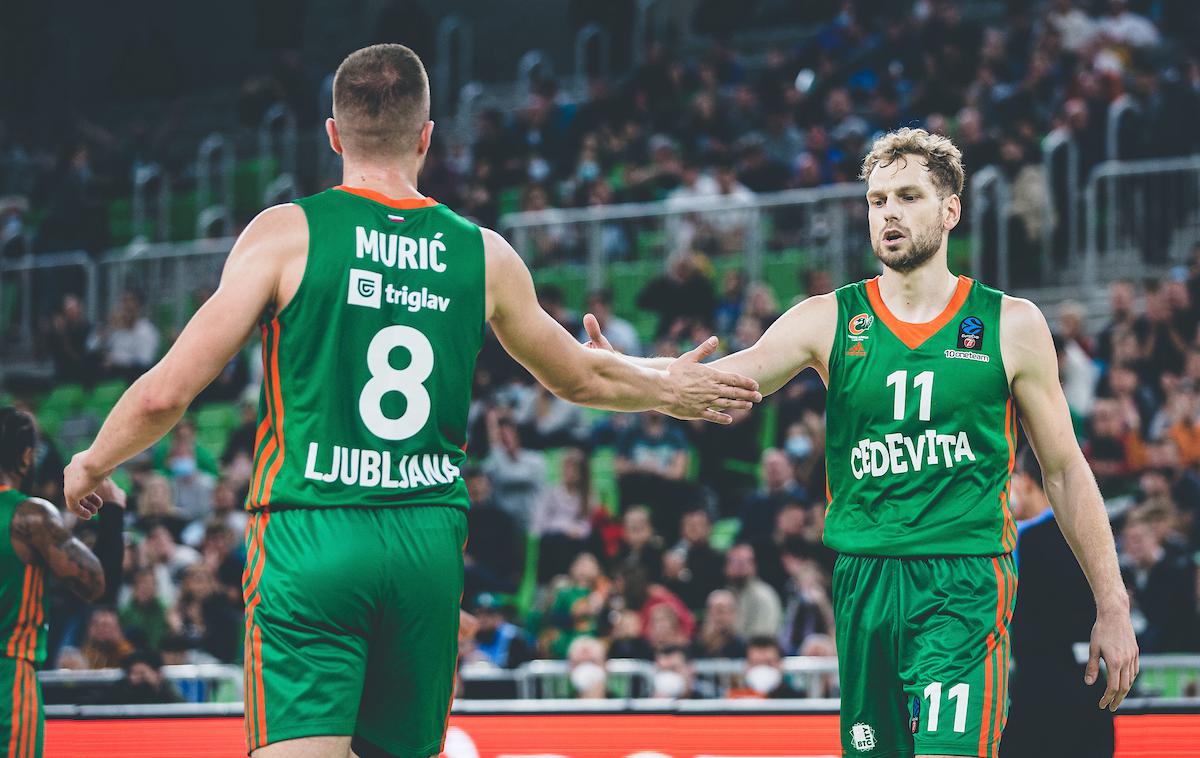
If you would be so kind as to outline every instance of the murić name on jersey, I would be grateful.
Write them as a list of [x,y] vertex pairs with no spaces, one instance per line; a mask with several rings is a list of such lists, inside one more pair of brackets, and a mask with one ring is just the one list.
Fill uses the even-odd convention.
[[404,455],[394,462],[389,452],[333,446],[332,453],[326,452],[323,461],[319,444],[312,441],[309,446],[305,474],[306,479],[330,483],[340,480],[343,484],[390,489],[407,489],[452,483],[460,477],[460,471],[445,454]]
[[976,461],[967,434],[961,431],[956,434],[940,434],[935,430],[929,429],[913,438],[896,432],[886,434],[883,441],[863,439],[851,450],[850,459],[851,471],[857,480],[869,475],[874,477],[920,471],[923,466],[941,466],[949,468],[965,460]]
[[382,233],[377,230],[358,226],[356,230],[356,259],[369,258],[374,262],[399,269],[413,269],[430,270],[440,273],[446,271],[446,264],[439,260],[439,255],[447,250],[446,246],[441,240],[443,233],[437,232],[432,239],[422,238],[413,238],[396,234]]

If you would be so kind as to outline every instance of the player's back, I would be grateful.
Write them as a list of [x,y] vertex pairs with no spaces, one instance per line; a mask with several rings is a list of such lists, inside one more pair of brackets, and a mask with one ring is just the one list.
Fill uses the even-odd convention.
[[826,449],[830,501],[824,541],[841,553],[890,556],[999,555],[1015,548],[1016,530],[1006,502],[1014,452],[1016,417],[1000,349],[1001,292],[960,276],[957,291],[939,318],[924,324],[901,323],[882,302],[876,278],[837,289],[839,316],[830,362]]
[[18,507],[30,498],[17,490],[0,485],[0,521],[6,539],[0,539],[0,647],[0,657],[19,659],[38,665],[44,660],[46,651],[46,619],[44,593],[44,569],[39,566],[25,563],[16,553],[10,537],[12,521]]
[[246,505],[251,508],[425,505],[467,506],[466,490],[458,471],[465,459],[467,415],[476,356],[482,344],[485,302],[484,246],[479,228],[431,199],[391,199],[367,190],[339,187],[296,201],[308,220],[309,244],[305,270],[294,297],[263,328],[264,375],[252,479]]

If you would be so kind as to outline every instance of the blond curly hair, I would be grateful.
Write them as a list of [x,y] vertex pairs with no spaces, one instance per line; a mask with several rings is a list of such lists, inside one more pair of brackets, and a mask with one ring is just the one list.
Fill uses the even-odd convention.
[[875,140],[863,161],[860,177],[865,182],[877,166],[887,166],[898,160],[905,160],[909,155],[920,158],[932,176],[932,180],[939,197],[962,193],[965,181],[961,150],[948,138],[919,128],[904,127],[887,133]]

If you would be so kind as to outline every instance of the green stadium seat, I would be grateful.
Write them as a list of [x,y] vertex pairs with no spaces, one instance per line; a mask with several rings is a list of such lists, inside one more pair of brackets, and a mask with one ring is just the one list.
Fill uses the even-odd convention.
[[731,547],[741,528],[740,518],[732,517],[717,520],[713,525],[710,544],[715,550],[722,552],[726,551]]
[[46,395],[38,405],[37,412],[40,414],[48,411],[52,413],[56,412],[60,414],[71,413],[81,410],[85,406],[86,398],[84,390],[80,385],[70,384],[63,384],[55,387]]
[[619,510],[619,492],[615,470],[615,451],[610,448],[599,448],[592,453],[590,460],[590,468],[592,489],[601,504],[612,514],[616,514]]

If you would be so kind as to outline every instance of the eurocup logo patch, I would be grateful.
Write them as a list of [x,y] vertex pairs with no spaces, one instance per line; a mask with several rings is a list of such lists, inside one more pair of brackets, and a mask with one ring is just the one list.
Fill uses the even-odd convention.
[[985,328],[982,320],[974,316],[969,316],[960,321],[957,346],[959,349],[972,350],[981,350]]
[[867,724],[859,722],[853,725],[851,731],[851,737],[853,746],[858,750],[864,752],[873,750],[877,745],[875,734],[873,727]]
[[382,273],[350,268],[349,288],[347,299],[347,304],[356,305],[378,309],[381,307],[382,285]]
[[848,330],[851,335],[856,337],[862,335],[870,328],[873,323],[874,319],[873,315],[866,313],[860,313],[852,318],[848,323]]

